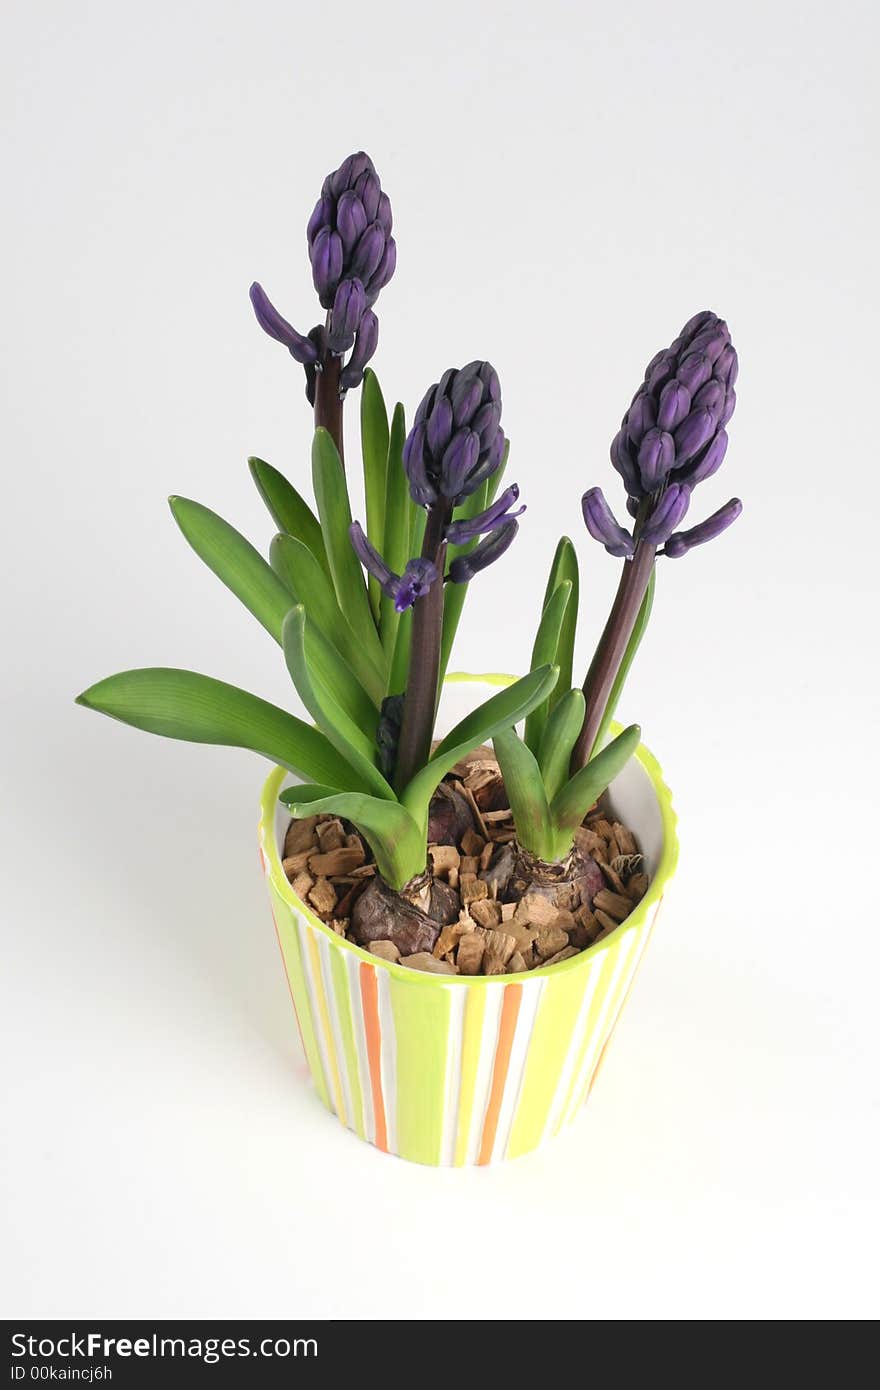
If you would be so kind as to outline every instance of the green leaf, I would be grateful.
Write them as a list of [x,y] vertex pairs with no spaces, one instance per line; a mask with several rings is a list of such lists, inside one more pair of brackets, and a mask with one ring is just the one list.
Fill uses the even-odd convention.
[[321,732],[280,708],[236,687],[198,673],[171,668],[148,668],[122,672],[98,682],[78,696],[77,703],[138,728],[163,736],[193,742],[241,747],[254,751],[303,778],[331,783],[356,791],[370,790],[369,785]]
[[[389,427],[386,407],[377,378],[370,368],[365,371],[361,397],[361,437],[368,538],[379,552],[384,554],[385,538],[386,481],[389,447]],[[374,615],[378,620],[381,589],[372,575],[369,579],[369,590]]]
[[319,521],[310,507],[284,475],[268,463],[253,456],[248,461],[251,472],[257,487],[276,524],[280,530],[296,538],[310,550],[330,579],[330,570]]
[[[390,569],[397,574],[402,574],[407,562],[414,554],[410,547],[414,505],[410,497],[402,460],[402,451],[406,433],[404,407],[398,403],[393,413],[388,450],[388,463],[387,467],[383,556]],[[392,660],[401,615],[396,612],[393,599],[383,593],[380,602],[380,631],[382,646],[389,664]]]
[[298,605],[293,607],[285,620],[283,630],[283,645],[286,663],[298,694],[318,726],[346,761],[357,770],[360,779],[376,796],[393,799],[394,793],[374,763],[375,739],[368,737],[342,705],[338,697],[338,690],[323,672],[316,670],[306,637],[307,622],[304,607]]
[[561,537],[552,562],[544,597],[544,608],[557,587],[567,581],[572,584],[571,595],[565,613],[556,650],[555,660],[560,667],[560,678],[550,698],[550,709],[563,698],[572,686],[574,645],[578,620],[579,600],[579,571],[576,553],[569,537]]
[[172,512],[185,538],[204,562],[241,601],[276,640],[281,642],[281,630],[285,615],[292,605],[288,590],[257,550],[234,528],[213,511],[194,501],[173,495],[169,500]]
[[387,684],[387,693],[391,695],[404,693],[407,684],[413,620],[413,609],[410,608],[400,615]]
[[340,610],[332,584],[313,554],[304,544],[290,535],[283,534],[275,537],[270,548],[270,564],[291,594],[294,602],[302,603],[305,608],[311,630],[318,629],[339,654],[339,660],[349,668],[378,710],[385,693],[385,673],[371,659],[364,647],[356,640],[345,616]]
[[558,676],[556,667],[544,667],[520,679],[491,697],[462,720],[438,746],[428,763],[408,784],[399,800],[423,823],[431,796],[441,780],[460,758],[499,732],[511,727],[527,715],[535,705],[545,698]]
[[379,663],[384,660],[360,564],[351,544],[349,533],[351,515],[345,473],[334,442],[328,431],[321,427],[315,431],[312,453],[314,490],[333,582],[339,606],[346,616],[357,640],[362,641],[372,659]]
[[582,691],[575,689],[566,692],[551,711],[544,729],[537,755],[547,796],[551,801],[568,780],[571,755],[582,726],[585,712],[585,701]]
[[555,831],[567,839],[568,843],[589,809],[620,771],[638,746],[642,732],[638,725],[631,725],[571,778],[551,801],[550,812]]
[[605,739],[616,709],[621,693],[650,618],[654,597],[656,568],[652,570],[650,579],[626,649],[613,684],[593,748],[600,749]]
[[289,787],[281,793],[281,801],[288,805],[294,816],[330,813],[350,820],[361,830],[372,848],[380,874],[393,889],[400,890],[413,878],[424,872],[427,856],[425,837],[409,812],[396,801],[381,800],[375,797],[337,791],[328,786]]
[[[543,610],[533,648],[530,669],[534,670],[545,665],[558,665],[557,652],[563,623],[572,591],[571,582],[567,580],[562,582],[552,591]],[[524,737],[526,743],[532,752],[537,752],[549,714],[550,703],[549,698],[532,710],[526,721]]]
[[538,858],[547,859],[550,842],[550,812],[539,765],[531,751],[512,728],[495,733],[493,743],[503,777],[509,805],[513,813],[518,842]]

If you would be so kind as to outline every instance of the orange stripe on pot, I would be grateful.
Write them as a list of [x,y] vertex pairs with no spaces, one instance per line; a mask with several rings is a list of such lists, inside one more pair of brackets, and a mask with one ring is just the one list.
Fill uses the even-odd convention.
[[362,961],[360,967],[361,995],[375,1125],[375,1145],[384,1152],[388,1152],[387,1131],[381,1075],[381,1028],[379,1014],[378,987],[375,969]]
[[522,993],[522,986],[518,984],[505,985],[501,1011],[490,1093],[486,1111],[479,1153],[477,1161],[478,1165],[487,1165],[491,1160],[516,1028]]

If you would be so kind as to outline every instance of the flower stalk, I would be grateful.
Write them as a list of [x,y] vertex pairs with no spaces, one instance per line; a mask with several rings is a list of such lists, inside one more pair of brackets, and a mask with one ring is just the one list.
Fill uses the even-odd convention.
[[[444,604],[444,585],[439,580],[431,585],[427,593],[417,599],[413,608],[412,631],[408,672],[395,775],[395,787],[400,792],[429,757],[437,705]],[[433,565],[439,577],[444,572],[446,556],[446,531],[452,515],[452,504],[441,497],[428,511],[421,558]]]

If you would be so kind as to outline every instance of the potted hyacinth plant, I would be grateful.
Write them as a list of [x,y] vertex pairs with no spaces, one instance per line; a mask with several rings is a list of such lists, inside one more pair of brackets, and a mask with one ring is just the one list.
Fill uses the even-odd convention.
[[[174,738],[249,748],[275,764],[264,789],[260,837],[275,921],[304,1045],[318,1093],[346,1124],[382,1148],[428,1163],[485,1162],[531,1149],[570,1119],[589,1090],[677,857],[674,818],[667,789],[634,724],[622,730],[612,722],[619,695],[650,616],[657,556],[678,557],[727,528],[741,509],[736,499],[693,528],[681,530],[695,487],[717,469],[725,456],[737,365],[727,326],[712,313],[698,314],[650,364],[610,452],[626,488],[631,530],[618,523],[598,487],[583,495],[585,527],[623,565],[618,592],[581,690],[573,684],[579,581],[574,545],[563,537],[553,558],[526,675],[493,679],[482,700],[471,682],[446,675],[469,584],[512,546],[523,511],[516,483],[504,483],[508,456],[498,374],[486,360],[447,370],[426,392],[408,428],[402,404],[389,413],[370,363],[378,344],[377,298],[397,266],[391,207],[370,157],[359,151],[327,177],[306,231],[311,270],[324,321],[303,334],[286,321],[256,282],[249,293],[258,324],[302,367],[315,426],[311,458],[312,505],[295,483],[263,459],[249,460],[254,480],[277,528],[266,558],[225,520],[198,502],[172,496],[171,512],[189,544],[281,646],[301,715],[205,675],[162,667],[121,672],[86,689],[78,702],[138,728]],[[359,387],[364,514],[354,518],[344,448],[344,405]],[[460,718],[437,725],[443,689],[467,700]]]

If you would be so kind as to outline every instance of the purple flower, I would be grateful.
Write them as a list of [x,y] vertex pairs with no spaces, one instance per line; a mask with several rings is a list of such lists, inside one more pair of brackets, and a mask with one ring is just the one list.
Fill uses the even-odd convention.
[[716,538],[734,522],[742,511],[742,504],[739,498],[733,498],[704,521],[686,532],[676,532],[668,537],[662,553],[671,558],[679,558],[696,546]]
[[666,481],[695,484],[708,476],[720,463],[716,440],[733,413],[736,397],[733,389],[737,373],[737,359],[726,323],[710,311],[703,311],[688,322],[669,348],[658,353],[648,365],[643,381],[611,446],[612,462],[624,480],[628,495],[638,501],[658,491]]
[[400,613],[413,606],[416,601],[428,593],[432,585],[438,578],[437,570],[432,562],[426,559],[418,558],[409,560],[402,576],[397,575],[389,568],[380,554],[367,538],[359,522],[353,522],[349,529],[351,542],[357,556],[363,566],[379,583],[384,593],[394,601],[396,611]]
[[508,522],[521,515],[526,509],[524,505],[515,512],[509,510],[519,498],[519,486],[513,483],[488,509],[472,518],[455,521],[446,529],[446,539],[451,543],[457,545],[464,544],[480,536],[497,530]]
[[417,410],[413,427],[406,440],[403,458],[413,500],[419,505],[430,507],[442,497],[455,505],[474,492],[500,466],[506,440],[500,426],[501,402],[500,386],[497,375],[489,363],[475,360],[460,370],[450,369],[425,395]]
[[666,541],[683,519],[688,509],[692,489],[686,484],[671,483],[664,491],[645,524],[640,534],[640,538],[656,547]]
[[318,354],[314,344],[309,338],[298,333],[275,309],[259,282],[253,282],[249,292],[251,301],[258,323],[268,335],[285,345],[296,361],[305,366],[309,366],[317,361]]
[[343,391],[361,383],[364,368],[376,350],[379,324],[372,309],[380,291],[393,276],[396,263],[396,246],[392,234],[392,210],[370,157],[362,151],[351,155],[324,180],[320,196],[307,225],[307,240],[313,280],[321,305],[329,314],[322,352],[318,352],[313,335],[301,336],[273,307],[258,284],[251,287],[251,298],[258,321],[268,334],[286,345],[296,360],[306,367],[308,396],[313,402],[315,369],[320,370],[324,349],[340,357],[353,348],[351,361],[343,367],[341,381]]
[[337,289],[329,319],[327,338],[327,346],[336,355],[342,355],[352,347],[363,316],[366,309],[364,286],[360,279],[355,278],[342,281]]
[[471,551],[464,555],[456,557],[450,565],[448,577],[452,583],[467,583],[478,573],[498,559],[509,548],[520,528],[516,520],[511,519],[487,536]]
[[610,509],[601,488],[592,488],[585,493],[582,499],[582,507],[585,524],[591,536],[604,545],[608,552],[617,558],[630,558],[634,552],[634,543],[633,536],[619,524]]

